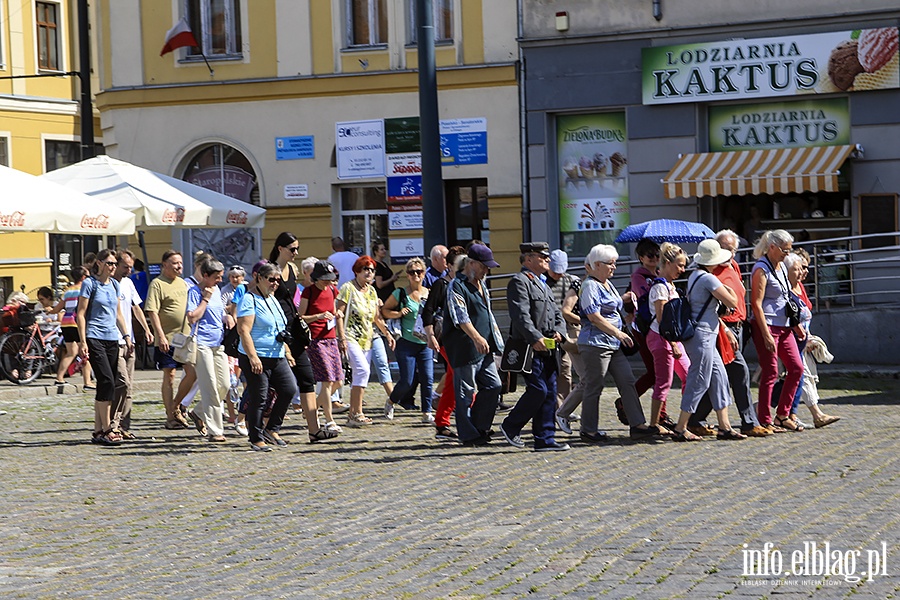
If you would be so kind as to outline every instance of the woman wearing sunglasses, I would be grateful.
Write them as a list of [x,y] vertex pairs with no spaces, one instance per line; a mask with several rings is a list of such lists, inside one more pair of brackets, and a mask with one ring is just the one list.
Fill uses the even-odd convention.
[[413,258],[406,263],[406,271],[409,281],[408,287],[395,290],[382,307],[382,317],[389,319],[401,319],[401,337],[397,340],[395,349],[399,370],[399,380],[385,407],[385,414],[392,414],[393,406],[406,397],[412,388],[417,376],[421,387],[421,396],[422,422],[433,424],[435,420],[432,412],[433,352],[424,341],[416,337],[413,332],[418,313],[428,296],[428,289],[422,285],[426,268],[423,258]]
[[112,407],[116,397],[115,391],[119,353],[119,340],[124,337],[126,348],[126,359],[133,351],[133,344],[119,302],[119,285],[113,278],[118,263],[114,250],[105,249],[100,252],[91,268],[93,275],[82,283],[76,314],[82,359],[89,360],[97,379],[95,402],[95,421],[92,442],[112,447],[122,443],[121,434],[113,432],[112,416],[117,411]]
[[[362,256],[353,265],[354,278],[341,286],[337,304],[337,312],[343,314],[347,358],[352,370],[352,384],[348,425],[367,425],[372,421],[363,414],[363,395],[370,377],[370,363],[374,340],[376,336],[373,325],[387,334],[387,329],[380,313],[381,303],[373,283],[375,276],[376,264],[374,259],[368,256]],[[393,337],[387,335],[389,346],[394,349]]]
[[[291,400],[297,392],[297,385],[291,369],[294,363],[285,338],[287,320],[274,294],[280,280],[277,264],[265,263],[259,267],[254,277],[255,289],[245,295],[237,312],[238,330],[240,335],[239,352],[239,363],[247,382],[247,401],[246,419],[251,447],[254,451],[271,452],[272,445],[283,446],[288,444],[278,434]],[[265,426],[262,418],[270,387],[276,392],[276,400]]]

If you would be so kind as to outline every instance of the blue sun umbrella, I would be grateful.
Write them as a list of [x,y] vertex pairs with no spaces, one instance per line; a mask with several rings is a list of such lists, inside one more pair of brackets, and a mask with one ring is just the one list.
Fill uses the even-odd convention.
[[667,219],[659,219],[631,225],[624,229],[616,239],[615,243],[626,243],[637,242],[644,238],[648,238],[658,243],[666,242],[689,243],[698,243],[706,239],[714,238],[715,234],[710,228],[701,223]]

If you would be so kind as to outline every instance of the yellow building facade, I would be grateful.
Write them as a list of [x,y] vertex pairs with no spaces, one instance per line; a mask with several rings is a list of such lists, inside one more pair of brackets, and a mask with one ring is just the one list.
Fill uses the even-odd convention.
[[[146,231],[145,238],[149,262],[157,262],[163,250],[174,245],[187,251],[205,249],[203,244],[244,244],[255,257],[267,256],[279,231],[293,231],[301,241],[300,257],[330,255],[330,237],[342,235],[353,250],[367,255],[374,240],[386,241],[393,255],[402,242],[421,240],[422,229],[394,229],[384,175],[348,179],[339,177],[335,124],[418,116],[418,82],[413,0],[179,0],[171,2],[142,2],[138,0],[98,0],[96,35],[100,51],[98,107],[106,153],[141,166],[196,182],[219,168],[219,186],[233,185],[232,194],[267,208],[266,226],[259,238],[228,234],[214,242],[205,242],[208,232]],[[443,167],[449,244],[482,238],[495,249],[504,270],[515,271],[522,233],[521,154],[517,75],[516,0],[435,0],[440,119],[475,119],[486,124],[486,161]],[[167,31],[182,17],[189,22],[199,45],[159,56]],[[304,151],[286,158],[281,151],[283,140],[303,139]]]
[[[36,175],[78,160],[81,122],[78,112],[79,79],[63,75],[78,68],[78,43],[74,3],[67,2],[24,0],[2,0],[0,4],[0,164]],[[54,261],[50,246],[55,246],[56,239],[41,233],[0,234],[0,284],[5,298],[12,291],[24,290],[33,301],[38,286],[53,285]],[[61,74],[57,77],[9,79],[14,76],[27,76]],[[100,143],[99,113],[95,119],[95,136]],[[24,205],[29,198],[21,198]]]

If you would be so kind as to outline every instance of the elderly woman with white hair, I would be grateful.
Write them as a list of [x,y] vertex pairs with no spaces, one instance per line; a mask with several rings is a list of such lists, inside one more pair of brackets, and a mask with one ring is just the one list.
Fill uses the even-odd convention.
[[[629,363],[621,349],[621,345],[632,346],[633,340],[622,328],[623,324],[622,317],[623,299],[610,280],[616,269],[618,254],[614,246],[598,244],[590,250],[585,260],[586,277],[582,283],[577,305],[582,327],[577,341],[580,355],[587,366],[581,399],[583,403],[580,436],[581,440],[590,444],[602,443],[608,440],[607,434],[599,430],[599,401],[607,371],[612,375],[623,403],[630,427],[631,439],[640,439],[659,433],[657,428],[647,426],[635,387],[635,380]],[[571,393],[557,412],[558,421],[567,419],[577,406],[579,397]],[[633,292],[627,292],[623,301],[635,303]]]
[[[758,417],[761,425],[773,431],[785,430],[798,431],[803,430],[790,416],[793,399],[803,373],[803,364],[796,341],[806,339],[806,333],[799,325],[799,308],[792,294],[787,270],[783,261],[792,251],[793,236],[783,229],[765,231],[754,250],[754,256],[757,260],[753,268],[751,279],[751,328],[761,370],[758,397]],[[778,358],[784,364],[787,374],[779,399],[774,421],[770,411],[773,389],[778,378]]]

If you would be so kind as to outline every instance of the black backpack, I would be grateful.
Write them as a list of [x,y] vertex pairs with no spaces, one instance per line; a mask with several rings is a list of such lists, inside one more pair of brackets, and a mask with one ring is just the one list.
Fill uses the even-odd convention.
[[691,339],[694,335],[697,322],[706,310],[713,298],[712,293],[702,307],[697,319],[692,318],[692,309],[687,297],[695,285],[702,279],[703,275],[699,275],[685,296],[681,296],[679,291],[679,297],[670,300],[664,305],[659,327],[660,336],[671,342],[681,342]]

